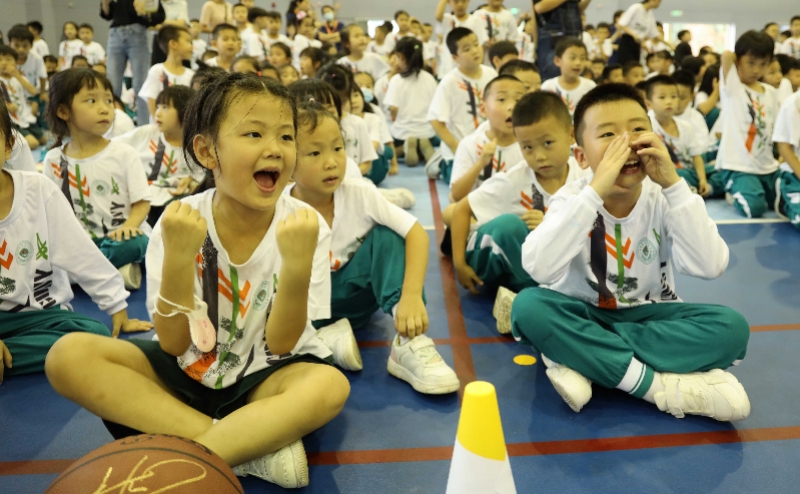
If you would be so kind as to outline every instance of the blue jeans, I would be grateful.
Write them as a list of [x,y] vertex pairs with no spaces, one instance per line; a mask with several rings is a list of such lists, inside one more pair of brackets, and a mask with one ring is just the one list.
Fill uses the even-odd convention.
[[[148,49],[147,28],[140,23],[110,28],[107,50],[107,73],[117,97],[122,93],[123,77],[127,62],[130,61],[133,74],[133,89],[137,96],[148,74],[150,53]],[[149,123],[149,110],[145,101],[137,97],[136,105],[137,109],[137,122],[140,126]]]
[[582,26],[578,4],[576,0],[569,0],[555,9],[541,16],[537,16],[538,23],[538,37],[536,45],[537,57],[537,63],[543,81],[560,76],[560,69],[554,64],[555,46],[559,39],[566,36],[581,37]]

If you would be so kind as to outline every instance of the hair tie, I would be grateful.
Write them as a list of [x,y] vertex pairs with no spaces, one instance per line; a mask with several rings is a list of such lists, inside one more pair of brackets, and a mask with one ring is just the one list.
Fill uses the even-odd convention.
[[314,97],[310,97],[308,101],[309,103],[314,102],[315,102],[315,101]]

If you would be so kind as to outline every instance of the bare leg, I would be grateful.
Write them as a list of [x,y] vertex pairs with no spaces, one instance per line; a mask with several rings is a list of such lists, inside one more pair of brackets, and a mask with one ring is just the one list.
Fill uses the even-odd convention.
[[442,216],[443,222],[447,227],[451,227],[452,215],[457,203],[452,203],[446,206],[442,212]]

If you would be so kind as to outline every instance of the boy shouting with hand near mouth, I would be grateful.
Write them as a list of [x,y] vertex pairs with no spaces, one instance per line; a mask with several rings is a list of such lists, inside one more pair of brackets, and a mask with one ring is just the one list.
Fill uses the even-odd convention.
[[708,279],[719,277],[727,267],[730,252],[707,213],[702,198],[692,193],[687,183],[680,178],[665,146],[653,131],[644,103],[634,88],[619,84],[606,84],[587,93],[575,109],[576,157],[582,168],[591,168],[595,175],[566,185],[553,197],[542,223],[528,236],[522,248],[522,266],[540,286],[523,291],[515,299],[511,316],[514,336],[540,350],[555,389],[576,413],[591,399],[591,382],[618,389],[657,405],[658,409],[681,419],[686,414],[708,416],[720,421],[739,421],[748,417],[751,405],[742,386],[733,375],[723,370],[745,357],[750,328],[744,318],[734,310],[721,306],[682,303],[675,292],[673,266],[680,272]]

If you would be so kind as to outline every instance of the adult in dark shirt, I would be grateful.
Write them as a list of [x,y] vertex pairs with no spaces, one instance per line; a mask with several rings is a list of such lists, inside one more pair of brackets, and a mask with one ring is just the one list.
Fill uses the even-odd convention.
[[[158,9],[154,12],[147,12],[144,0],[101,0],[101,17],[112,22],[109,32],[109,38],[107,48],[107,75],[111,82],[116,95],[120,96],[122,88],[124,71],[129,60],[131,64],[133,87],[134,92],[138,94],[147,76],[150,55],[148,49],[147,34],[147,27],[163,23],[165,19],[165,12],[162,5],[158,1]],[[143,125],[149,122],[149,113],[147,105],[143,100],[137,98],[137,115],[138,125]]]
[[342,52],[342,47],[340,33],[345,27],[343,23],[336,19],[336,6],[324,5],[321,10],[323,16],[324,24],[317,30],[317,40],[324,42],[328,42],[335,45],[337,51]]
[[533,0],[533,10],[537,20],[538,32],[536,45],[537,57],[537,63],[543,80],[560,76],[560,71],[554,62],[556,42],[566,36],[580,38],[583,31],[581,17],[581,12],[587,8],[591,0]]
[[683,30],[678,33],[678,38],[680,42],[675,49],[674,55],[674,59],[679,66],[681,61],[688,57],[693,55],[692,49],[689,43],[691,42],[692,38],[691,32],[687,30]]

